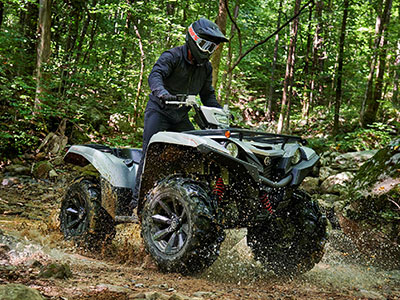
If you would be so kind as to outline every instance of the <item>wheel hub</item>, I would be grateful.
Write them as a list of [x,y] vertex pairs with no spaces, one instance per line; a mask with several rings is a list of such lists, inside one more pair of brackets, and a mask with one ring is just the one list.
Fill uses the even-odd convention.
[[180,222],[179,218],[175,215],[172,216],[171,224],[169,228],[170,232],[176,232],[180,226]]

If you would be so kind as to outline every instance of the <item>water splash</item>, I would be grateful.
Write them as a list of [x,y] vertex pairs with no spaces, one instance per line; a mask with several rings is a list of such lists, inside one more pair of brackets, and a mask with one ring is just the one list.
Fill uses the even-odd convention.
[[[346,290],[364,290],[377,291],[380,293],[390,294],[393,290],[400,294],[400,270],[386,270],[380,269],[371,265],[348,238],[339,231],[332,231],[326,248],[326,252],[321,262],[310,271],[293,279],[292,282],[295,285],[311,286],[335,291]],[[258,262],[254,260],[250,249],[246,243],[246,229],[239,230],[228,230],[226,239],[221,247],[221,254],[218,260],[207,270],[199,277],[213,281],[240,284],[246,284],[260,282],[268,283],[279,282],[287,282],[287,278],[279,278],[267,270]]]

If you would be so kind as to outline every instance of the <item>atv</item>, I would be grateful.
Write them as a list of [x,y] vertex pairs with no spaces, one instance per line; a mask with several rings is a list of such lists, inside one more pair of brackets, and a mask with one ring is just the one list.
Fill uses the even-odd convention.
[[[139,149],[113,148],[101,145],[72,145],[63,160],[81,166],[92,165],[99,175],[92,177],[84,176],[76,179],[67,190],[61,206],[60,218],[62,231],[66,239],[72,239],[79,244],[90,247],[110,242],[115,234],[115,224],[127,222],[139,222],[145,247],[162,271],[186,274],[198,273],[211,265],[218,258],[220,246],[225,237],[224,229],[247,228],[247,242],[257,260],[275,274],[292,276],[306,272],[322,259],[327,235],[327,222],[318,205],[308,194],[298,188],[319,160],[319,156],[310,148],[306,147],[307,141],[297,136],[267,133],[259,131],[229,127],[230,114],[226,107],[222,108],[200,106],[194,96],[181,96],[178,101],[168,101],[166,105],[187,105],[194,108],[194,119],[200,129],[183,132],[159,132],[151,138],[145,154]],[[140,188],[136,217],[132,216],[131,202],[136,179],[136,172],[142,155],[146,155]]]

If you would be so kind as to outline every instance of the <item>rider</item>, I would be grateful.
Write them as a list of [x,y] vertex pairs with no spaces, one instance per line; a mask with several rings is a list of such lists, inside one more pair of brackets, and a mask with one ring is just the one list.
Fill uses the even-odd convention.
[[137,206],[141,176],[147,147],[150,139],[156,133],[162,131],[169,131],[180,132],[195,129],[189,120],[188,114],[190,107],[183,106],[181,107],[166,104],[165,102],[177,100],[177,94],[194,95],[200,95],[201,100],[204,105],[214,107],[221,107],[217,101],[215,96],[215,92],[212,86],[212,68],[209,59],[211,55],[218,47],[220,43],[228,41],[216,24],[204,18],[202,18],[189,25],[186,37],[186,43],[182,46],[163,52],[153,67],[148,79],[151,92],[145,111],[144,120],[143,147],[143,155],[140,162],[137,173],[137,179],[131,204],[132,208]]

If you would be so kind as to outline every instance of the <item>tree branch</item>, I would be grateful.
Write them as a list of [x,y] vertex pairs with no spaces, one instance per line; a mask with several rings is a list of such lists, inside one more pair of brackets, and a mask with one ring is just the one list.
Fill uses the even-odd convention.
[[[228,2],[228,0],[225,0],[225,6],[229,17],[231,21],[234,25],[238,33],[239,47],[239,55],[243,54],[242,53],[242,45],[241,32],[239,27],[238,26],[229,9]],[[230,40],[233,38],[234,34],[232,31],[231,35]]]
[[[256,48],[262,45],[267,42],[267,41],[278,33],[285,27],[300,15],[301,15],[304,9],[306,9],[311,3],[310,10],[314,5],[314,0],[311,0],[308,2],[300,8],[299,12],[288,20],[281,26],[271,34],[263,40],[259,42],[250,48],[244,53],[242,55],[241,50],[241,44],[240,47],[240,55],[233,65],[230,68],[227,72],[227,73],[231,73],[236,66],[240,63],[243,58]],[[233,21],[230,13],[228,8],[227,7],[228,13],[228,14],[231,20],[235,25],[238,30],[238,32],[240,32],[238,26],[237,28],[237,24]]]

